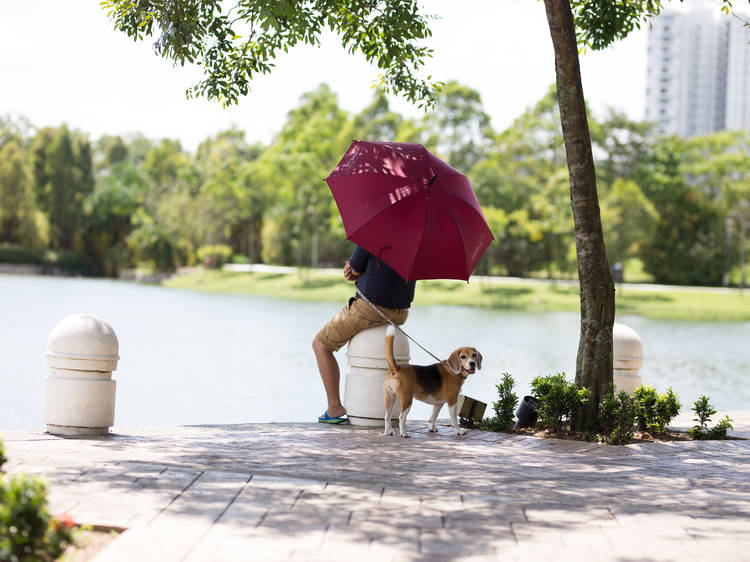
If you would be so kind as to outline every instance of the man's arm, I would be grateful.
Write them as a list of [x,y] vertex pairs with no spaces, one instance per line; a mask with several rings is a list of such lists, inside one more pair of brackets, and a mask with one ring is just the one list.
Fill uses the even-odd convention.
[[367,261],[369,255],[367,251],[360,247],[355,245],[352,255],[346,263],[344,270],[344,275],[347,280],[354,281],[363,273],[366,267]]
[[351,281],[355,281],[361,274],[361,272],[356,272],[351,266],[349,261],[347,259],[344,269],[344,276],[347,280]]

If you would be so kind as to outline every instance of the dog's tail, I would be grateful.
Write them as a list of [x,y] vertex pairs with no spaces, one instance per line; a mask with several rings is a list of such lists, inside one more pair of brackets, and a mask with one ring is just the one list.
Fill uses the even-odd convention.
[[395,329],[394,325],[390,324],[389,325],[386,332],[385,343],[385,351],[386,357],[390,370],[394,373],[398,372],[399,368],[395,361],[393,351],[393,344],[395,337]]

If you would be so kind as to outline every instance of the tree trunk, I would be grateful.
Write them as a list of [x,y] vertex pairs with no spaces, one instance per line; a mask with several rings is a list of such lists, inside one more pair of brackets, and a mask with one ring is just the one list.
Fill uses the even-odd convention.
[[725,225],[725,251],[724,270],[722,278],[722,287],[728,287],[730,282],[731,254],[732,226],[732,219],[729,214],[725,219],[724,223]]
[[746,229],[745,216],[741,212],[739,215],[739,257],[740,279],[740,286],[741,292],[744,292],[745,286],[745,235]]
[[569,0],[544,0],[554,51],[558,100],[568,167],[580,289],[581,325],[576,367],[576,382],[590,390],[590,399],[574,420],[575,429],[586,429],[597,417],[599,402],[613,380],[612,334],[615,310],[614,283],[605,252],[596,184],[596,178],[584,98],[582,88],[575,29]]

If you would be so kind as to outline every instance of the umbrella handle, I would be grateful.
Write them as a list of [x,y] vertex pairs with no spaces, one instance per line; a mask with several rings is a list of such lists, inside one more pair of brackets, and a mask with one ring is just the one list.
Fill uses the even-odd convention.
[[388,249],[392,249],[392,246],[388,245],[381,248],[378,253],[377,260],[377,268],[380,268],[381,257],[383,252],[384,251]]

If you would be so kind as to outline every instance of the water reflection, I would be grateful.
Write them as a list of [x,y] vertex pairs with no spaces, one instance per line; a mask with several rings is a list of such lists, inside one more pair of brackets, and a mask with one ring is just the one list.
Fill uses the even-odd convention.
[[[3,321],[0,332],[0,429],[41,428],[43,384],[47,369],[44,356],[49,331],[62,317],[82,311],[99,315],[112,325],[119,339],[121,360],[114,377],[117,383],[116,426],[289,421],[314,421],[324,408],[324,398],[310,343],[316,331],[340,308],[338,303],[305,303],[241,295],[218,295],[148,286],[119,281],[0,275],[0,311]],[[455,307],[415,307],[404,329],[437,356],[446,356],[455,347],[472,344],[484,354],[484,369],[468,379],[464,393],[489,403],[496,399],[495,385],[506,370],[516,378],[518,395],[529,392],[529,383],[535,375],[564,371],[573,374],[578,340],[578,315],[570,313],[522,313]],[[671,385],[682,401],[686,412],[700,393],[708,394],[719,410],[748,410],[750,388],[742,382],[750,367],[750,323],[691,323],[655,321],[633,316],[617,319],[636,330],[644,341],[646,359],[641,373],[644,381],[662,391]],[[410,419],[426,419],[431,407],[415,403]],[[430,357],[412,344],[412,359],[418,363],[430,363]],[[343,371],[347,370],[344,350],[336,354]]]

